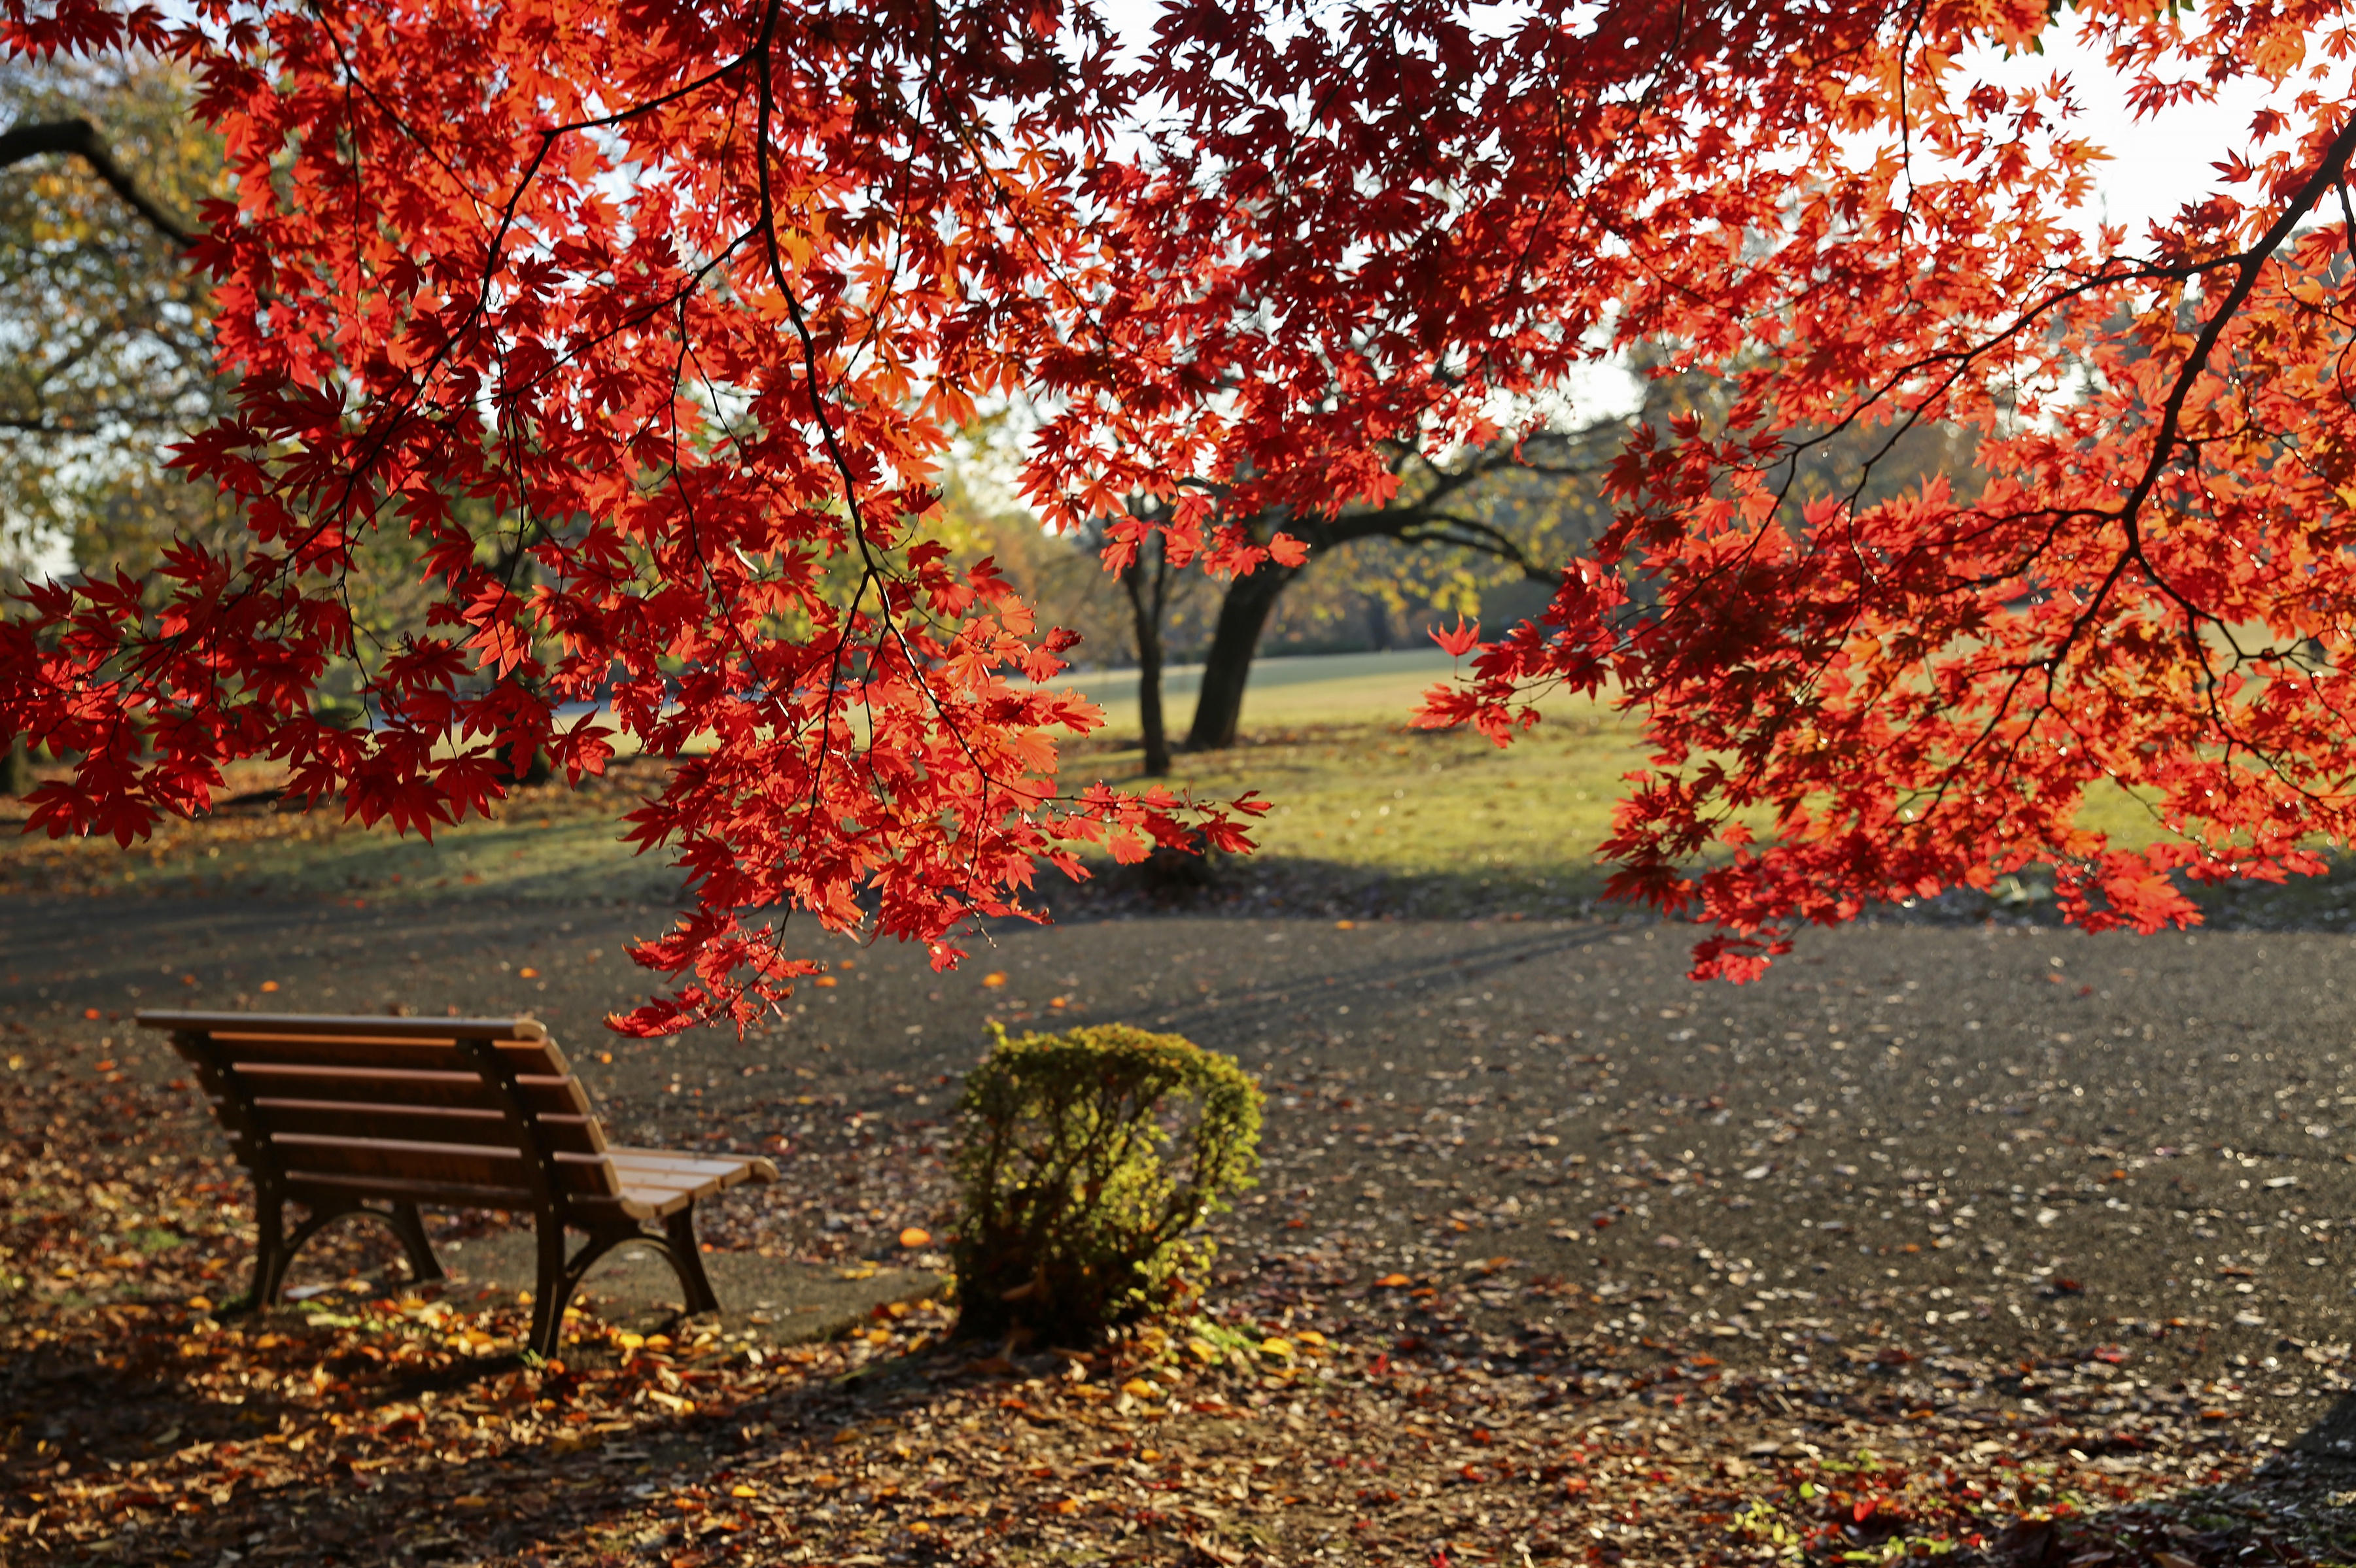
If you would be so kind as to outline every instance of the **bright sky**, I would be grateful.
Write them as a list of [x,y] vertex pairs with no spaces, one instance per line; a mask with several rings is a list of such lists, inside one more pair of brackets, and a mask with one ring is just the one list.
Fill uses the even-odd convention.
[[[2016,88],[2041,82],[2057,70],[2072,79],[2085,111],[2085,133],[2113,155],[2099,176],[2099,192],[2089,219],[2126,223],[2132,244],[2151,219],[2170,217],[2185,201],[2201,199],[2220,184],[2211,164],[2227,150],[2246,147],[2252,113],[2265,99],[2263,84],[2242,86],[2215,103],[2176,108],[2139,123],[2131,118],[2126,101],[2126,83],[2098,56],[2078,45],[2070,23],[2045,39],[2044,53],[2006,59],[1995,49],[1963,59],[1960,69],[1971,76]],[[1097,8],[1137,56],[1149,51],[1162,0],[1098,0]],[[1516,5],[1473,5],[1473,13],[1491,12],[1502,27],[1512,24]]]
[[2099,56],[2079,45],[2073,37],[2048,37],[2044,54],[2005,59],[1992,49],[1961,66],[1976,77],[2014,88],[2042,82],[2057,70],[2070,78],[2083,106],[2083,133],[2112,155],[2098,173],[2094,219],[2126,224],[2130,246],[2139,241],[2148,222],[2171,217],[2186,202],[2197,202],[2223,187],[2214,165],[2229,152],[2250,150],[2252,116],[2270,96],[2263,81],[2237,82],[2213,102],[2179,106],[2139,121],[2133,118],[2126,100],[2126,80],[2111,70]]
[[[2179,106],[2139,121],[2132,116],[2126,101],[2126,79],[2111,70],[2100,55],[2077,42],[2073,18],[2044,39],[2044,53],[2008,59],[1993,48],[1961,59],[1957,80],[1986,80],[2014,89],[2041,84],[2057,71],[2072,80],[2083,112],[2080,132],[2112,155],[2097,171],[2095,195],[2082,214],[2086,231],[2105,221],[2125,226],[2129,248],[2138,248],[2149,222],[2172,217],[2186,203],[2199,201],[2222,186],[2214,164],[2231,151],[2251,151],[2250,119],[2269,95],[2263,82],[2240,83],[2213,102]],[[1599,367],[1569,390],[1580,418],[1606,417],[1629,411],[1636,405],[1634,383],[1618,370]],[[1097,0],[1098,9],[1137,58],[1149,53],[1162,0]],[[1487,12],[1502,28],[1517,21],[1518,5],[1474,5],[1475,16]]]

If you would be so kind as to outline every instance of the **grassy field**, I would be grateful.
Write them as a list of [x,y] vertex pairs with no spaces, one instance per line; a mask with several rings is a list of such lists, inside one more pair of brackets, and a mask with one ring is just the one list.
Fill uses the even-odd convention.
[[[1342,898],[1381,888],[1387,901],[1432,912],[1457,912],[1484,905],[1563,911],[1591,900],[1602,890],[1592,850],[1607,833],[1622,775],[1640,761],[1633,723],[1594,704],[1557,702],[1538,730],[1504,752],[1476,736],[1415,731],[1408,721],[1423,690],[1448,675],[1451,661],[1435,648],[1400,653],[1260,661],[1246,700],[1242,743],[1225,752],[1178,755],[1170,784],[1209,801],[1257,791],[1274,806],[1251,832],[1260,848],[1252,861],[1311,881]],[[1107,709],[1108,727],[1073,763],[1073,774],[1133,779],[1141,766],[1133,671],[1075,677],[1072,681]],[[1173,734],[1183,735],[1198,672],[1182,667],[1168,683]],[[1250,877],[1251,864],[1230,871]]]
[[[1419,693],[1446,671],[1447,660],[1435,653],[1268,661],[1256,677],[1242,744],[1226,753],[1183,757],[1173,784],[1210,800],[1257,791],[1277,804],[1257,832],[1262,854],[1224,871],[1226,880],[1302,876],[1320,888],[1352,892],[1377,884],[1416,891],[1411,902],[1439,910],[1488,902],[1569,908],[1601,891],[1591,850],[1606,831],[1619,775],[1635,761],[1626,723],[1604,711],[1566,706],[1528,740],[1504,752],[1475,737],[1417,732],[1406,723]],[[242,890],[401,902],[486,895],[534,900],[664,902],[677,896],[677,875],[659,859],[632,856],[616,837],[620,813],[657,785],[657,763],[629,758],[578,792],[553,785],[519,791],[495,818],[441,830],[433,842],[337,822],[334,812],[285,813],[265,800],[225,806],[202,822],[169,825],[128,852],[108,842],[0,839],[0,891]],[[1111,726],[1069,753],[1067,783],[1134,782],[1139,768],[1133,673],[1074,678],[1074,683],[1107,707]],[[230,794],[257,794],[276,782],[267,768],[247,767],[230,779]],[[1174,718],[1182,727],[1190,710],[1191,672],[1180,672]],[[0,834],[23,808],[0,801]]]
[[[1260,659],[1255,663],[1245,702],[1242,728],[1250,732],[1307,726],[1403,725],[1424,689],[1447,677],[1454,662],[1438,648],[1429,647],[1387,653]],[[1105,709],[1108,722],[1102,738],[1134,748],[1141,740],[1135,670],[1071,671],[1054,684],[1077,688]],[[1200,666],[1177,666],[1164,672],[1163,690],[1171,734],[1182,738],[1191,721],[1202,672]]]
[[[1558,700],[1537,729],[1504,752],[1473,735],[1419,732],[1407,722],[1419,693],[1448,672],[1445,656],[1430,651],[1264,661],[1256,671],[1240,745],[1226,752],[1180,755],[1172,784],[1208,801],[1256,791],[1274,806],[1253,831],[1259,852],[1220,868],[1221,885],[1262,902],[1441,915],[1506,911],[1576,912],[1601,893],[1603,874],[1594,860],[1625,773],[1642,760],[1634,721],[1599,704]],[[337,822],[333,812],[286,813],[262,800],[224,806],[204,821],[171,824],[127,852],[108,842],[16,837],[8,830],[23,808],[0,799],[0,891],[236,891],[400,903],[481,896],[539,901],[668,904],[679,897],[679,877],[662,859],[633,856],[616,837],[621,813],[658,786],[659,764],[633,757],[576,792],[555,784],[519,791],[495,817],[442,830],[432,842]],[[1108,711],[1108,730],[1068,751],[1066,784],[1136,782],[1141,763],[1133,671],[1069,677]],[[2261,923],[2346,923],[2356,906],[2356,880],[2346,872],[2283,889],[2229,890],[2211,898],[2219,914]],[[2147,840],[2156,825],[2125,797],[2090,803],[2089,816],[2129,845]],[[1183,734],[1198,671],[1178,669],[1171,681],[1173,731]],[[258,794],[275,782],[269,769],[248,765],[230,778],[230,793]],[[2034,887],[2014,891],[2013,910],[2033,912],[2041,902]]]
[[[16,802],[0,800],[0,891],[241,891],[402,902],[484,895],[561,901],[665,901],[675,896],[679,879],[659,859],[634,857],[617,838],[620,816],[638,795],[657,787],[654,764],[632,761],[577,792],[552,784],[517,791],[495,816],[441,829],[431,841],[339,821],[337,811],[288,812],[266,801],[223,805],[199,821],[166,823],[150,839],[125,850],[110,841],[16,837],[25,811]],[[259,792],[275,782],[269,770],[247,767],[231,776],[232,793]]]

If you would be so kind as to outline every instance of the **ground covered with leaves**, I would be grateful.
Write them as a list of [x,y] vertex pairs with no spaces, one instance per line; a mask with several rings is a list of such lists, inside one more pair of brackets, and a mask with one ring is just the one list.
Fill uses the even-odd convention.
[[[1790,1267],[1770,1247],[1821,1226],[1788,1214],[1751,1229],[1780,1179],[1852,1159],[1820,1112],[1744,1131],[1752,1155],[1654,1157],[1658,1133],[1725,1125],[1723,1096],[1647,1102],[1659,1132],[1626,1118],[1615,1043],[1566,1059],[1555,1027],[1475,1028],[1413,1109],[1369,1094],[1345,1061],[1272,1057],[1268,1184],[1223,1225],[1227,1250],[1196,1317],[1090,1348],[957,1341],[946,1298],[891,1305],[848,1336],[806,1344],[759,1310],[660,1325],[578,1314],[560,1359],[532,1366],[515,1352],[528,1311],[510,1290],[410,1291],[380,1237],[355,1231],[305,1255],[303,1301],[259,1318],[218,1310],[241,1287],[252,1222],[244,1189],[188,1087],[152,1043],[13,1032],[0,1096],[0,1556],[12,1563],[673,1563],[1880,1562],[1907,1557],[2061,1565],[2330,1562],[2356,1553],[2356,1466],[2330,1458],[2348,1346],[2262,1317],[2264,1266],[2220,1260],[2164,1314],[2118,1301],[2092,1315],[2083,1281],[2024,1257],[2022,1314],[1940,1282],[1974,1222],[1929,1171],[1905,1182],[1908,1222],[1837,1275]],[[706,1227],[715,1243],[857,1268],[903,1227],[950,1223],[936,1097],[917,1106],[906,1062],[795,1079],[682,1104],[678,1070],[616,1094],[612,1115],[778,1155],[782,1189],[732,1194]],[[1609,1109],[1598,1134],[1564,1140],[1564,1115],[1464,1076],[1512,1042],[1544,1052]],[[2051,1165],[2071,1189],[2017,1222],[2109,1201],[2171,1162],[2081,1144],[2055,1126]],[[497,1227],[497,1215],[444,1217],[445,1241]]]

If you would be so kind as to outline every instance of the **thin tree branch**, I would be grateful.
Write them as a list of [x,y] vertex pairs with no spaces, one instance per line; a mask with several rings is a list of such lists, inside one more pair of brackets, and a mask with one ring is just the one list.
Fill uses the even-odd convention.
[[117,163],[103,137],[89,119],[79,118],[15,126],[0,134],[0,168],[40,156],[61,154],[79,157],[154,229],[185,251],[195,245],[192,232],[141,190],[130,175]]

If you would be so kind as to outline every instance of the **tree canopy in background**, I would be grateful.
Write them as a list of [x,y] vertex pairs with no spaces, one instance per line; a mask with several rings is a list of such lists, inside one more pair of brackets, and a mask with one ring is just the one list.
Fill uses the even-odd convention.
[[[153,226],[82,157],[70,154],[16,163],[0,173],[0,296],[6,299],[6,354],[0,357],[0,559],[19,571],[44,558],[145,568],[177,534],[216,531],[202,489],[163,480],[165,447],[229,408],[205,338],[210,303],[203,278],[187,265],[181,242]],[[161,214],[191,213],[222,181],[220,143],[191,115],[192,82],[164,61],[134,59],[105,62],[12,60],[0,74],[7,120],[27,159],[70,143],[70,134],[30,135],[35,127],[59,133],[78,122],[97,133],[92,144]]]
[[[1434,717],[1510,730],[1531,682],[1610,687],[1648,710],[1660,760],[1615,839],[1626,889],[1772,944],[1772,926],[2059,857],[2084,919],[2182,917],[2167,869],[2221,875],[2305,866],[2299,836],[2340,823],[2340,676],[2308,652],[2340,636],[2338,224],[2322,219],[2349,151],[2338,99],[2290,79],[2346,46],[2338,9],[1869,4],[1757,6],[1171,4],[1147,59],[1127,58],[1086,5],[400,2],[362,10],[217,3],[173,16],[89,0],[10,0],[3,38],[19,58],[168,59],[191,74],[225,164],[193,253],[209,279],[212,366],[234,400],[177,458],[240,521],[235,536],[177,541],[154,581],[125,572],[31,585],[0,635],[0,718],[77,763],[35,797],[38,825],[123,838],[206,804],[233,757],[280,758],[297,793],[421,832],[486,806],[530,755],[594,771],[613,739],[592,700],[653,752],[682,759],[631,830],[688,868],[698,908],[641,956],[681,983],[622,1026],[659,1033],[706,1016],[748,1018],[805,974],[773,912],[925,942],[943,965],[974,917],[1021,912],[1038,864],[1194,840],[1238,848],[1252,809],[1060,784],[1054,740],[1098,719],[1045,681],[1069,645],[985,561],[961,562],[939,535],[942,454],[986,400],[1018,396],[1040,411],[1021,485],[1051,524],[1102,522],[1116,571],[1151,533],[1174,566],[1296,568],[1311,536],[1393,501],[1419,463],[1512,443],[1581,366],[1648,344],[1667,373],[1729,381],[1723,414],[1640,425],[1610,472],[1615,522],[1573,562],[1548,620],[1498,645]],[[1957,61],[2081,27],[2157,101],[2254,73],[2288,85],[2243,188],[2134,243],[2056,220],[2085,194],[2096,150],[2072,130],[2066,81],[2006,93]],[[1782,500],[1825,442],[1879,443],[1922,425],[1961,432],[1974,482]],[[2070,805],[2094,775],[2159,787],[2197,843],[2135,858],[2087,839]],[[413,563],[417,613],[369,622],[350,590],[389,560]],[[1695,880],[1688,869],[1756,802],[1780,812],[1778,837]],[[368,721],[322,699],[336,670],[353,670]]]

